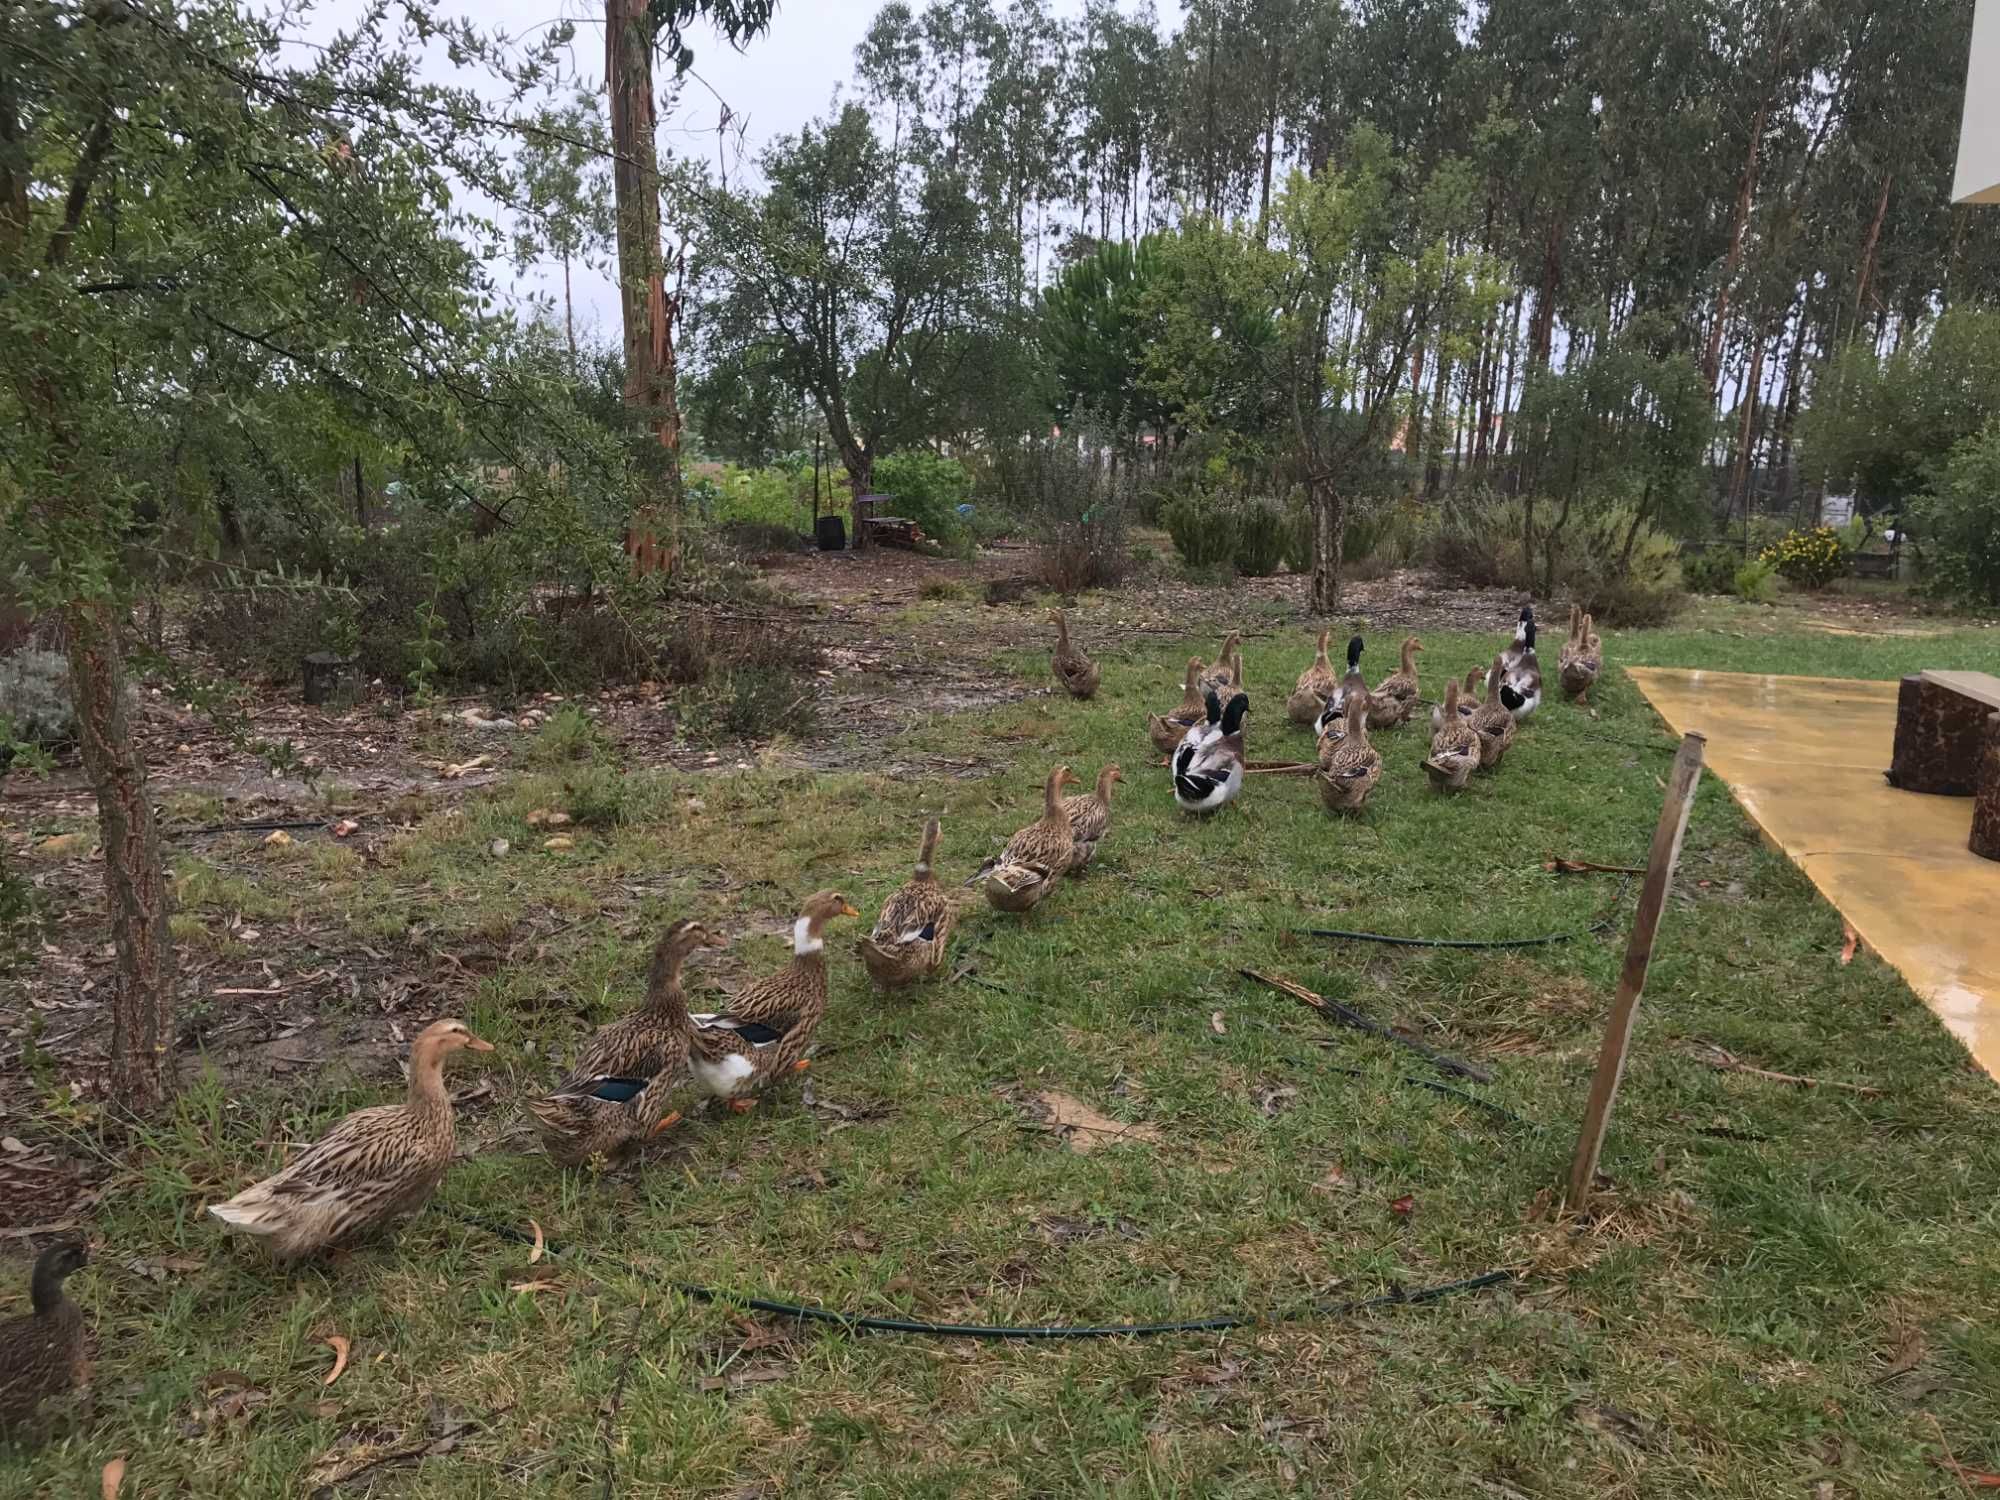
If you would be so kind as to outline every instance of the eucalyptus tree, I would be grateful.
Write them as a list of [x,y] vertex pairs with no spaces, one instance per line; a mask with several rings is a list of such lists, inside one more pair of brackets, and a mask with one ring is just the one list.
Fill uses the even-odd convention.
[[516,200],[522,215],[514,240],[515,264],[524,268],[552,255],[561,267],[565,335],[572,367],[579,365],[573,301],[573,265],[581,261],[586,267],[616,238],[608,169],[611,154],[600,100],[593,94],[582,94],[565,105],[543,111],[519,143],[515,165],[519,181]]

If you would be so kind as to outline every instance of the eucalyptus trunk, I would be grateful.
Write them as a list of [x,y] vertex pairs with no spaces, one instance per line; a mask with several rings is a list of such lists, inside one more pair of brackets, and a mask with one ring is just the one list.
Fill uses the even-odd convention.
[[1344,521],[1345,500],[1335,484],[1325,479],[1309,479],[1307,485],[1313,533],[1311,595],[1312,611],[1319,615],[1331,615],[1339,609],[1340,574],[1343,560]]
[[145,1111],[172,1089],[174,957],[169,930],[171,908],[142,754],[131,736],[127,707],[128,692],[116,614],[107,603],[75,600],[64,609],[70,671],[83,765],[97,799],[107,901],[118,962],[114,978],[108,1083],[111,1096],[133,1111]]

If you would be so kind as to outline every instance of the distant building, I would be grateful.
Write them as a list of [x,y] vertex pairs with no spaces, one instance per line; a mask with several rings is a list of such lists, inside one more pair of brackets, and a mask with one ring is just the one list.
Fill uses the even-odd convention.
[[1955,203],[1983,204],[2000,203],[2000,0],[1976,0],[1972,31],[1960,144],[1952,195]]

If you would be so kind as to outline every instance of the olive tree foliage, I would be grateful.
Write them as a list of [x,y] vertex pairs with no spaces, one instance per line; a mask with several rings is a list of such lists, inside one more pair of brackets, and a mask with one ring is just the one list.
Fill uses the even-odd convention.
[[[471,183],[502,203],[520,204],[507,149],[533,113],[521,103],[553,78],[540,54],[515,54],[420,4],[371,3],[329,43],[300,47],[307,7],[253,15],[224,0],[51,0],[0,8],[0,432],[0,575],[28,607],[63,624],[83,763],[97,797],[117,966],[109,1083],[120,1100],[141,1109],[170,1087],[174,974],[167,893],[143,758],[127,718],[132,600],[151,574],[198,569],[215,539],[331,505],[323,449],[391,457],[413,493],[504,532],[540,531],[571,556],[611,554],[598,519],[625,485],[626,449],[600,426],[579,420],[544,360],[514,358],[515,330],[499,313],[480,263],[503,254],[502,231],[465,210],[454,186]],[[460,68],[447,82],[426,81],[415,45],[439,46]],[[474,481],[478,464],[512,467],[520,482],[502,495]]]

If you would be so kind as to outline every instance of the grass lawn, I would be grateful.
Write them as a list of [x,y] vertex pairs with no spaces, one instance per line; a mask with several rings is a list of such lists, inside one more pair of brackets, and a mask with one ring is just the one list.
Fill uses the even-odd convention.
[[[1608,673],[1595,715],[1552,701],[1496,773],[1449,801],[1430,794],[1418,764],[1427,728],[1380,737],[1389,766],[1364,818],[1333,821],[1302,779],[1254,777],[1239,804],[1205,823],[1180,816],[1142,735],[1144,711],[1175,702],[1188,643],[1137,635],[1109,649],[1093,703],[1042,698],[927,722],[894,750],[975,759],[994,774],[919,782],[765,769],[707,776],[579,768],[527,774],[372,850],[220,840],[180,859],[181,935],[196,954],[233,943],[232,917],[286,940],[265,945],[279,981],[361,950],[455,955],[462,1014],[496,1044],[489,1097],[460,1116],[470,1157],[396,1239],[287,1274],[226,1239],[202,1211],[344,1111],[394,1091],[329,1064],[284,1085],[206,1077],[121,1161],[94,1219],[98,1259],[74,1284],[101,1341],[94,1423],[58,1416],[44,1448],[0,1458],[5,1495],[89,1493],[106,1458],[128,1456],[126,1495],[1085,1495],[1900,1496],[1959,1492],[1939,1458],[2000,1470],[2000,1095],[1892,972],[1865,956],[1840,966],[1841,920],[1750,828],[1712,777],[1701,788],[1603,1168],[1611,1182],[1588,1226],[1553,1216],[1624,931],[1510,954],[1356,946],[1295,935],[1315,925],[1443,937],[1514,937],[1584,927],[1621,894],[1618,877],[1546,874],[1554,854],[1624,865],[1644,858],[1671,745],[1629,681]],[[636,998],[650,938],[672,917],[696,914],[735,938],[694,984],[777,965],[798,897],[834,885],[869,916],[906,873],[925,814],[943,816],[942,873],[959,879],[1026,820],[1054,760],[1089,776],[1113,758],[1128,772],[1098,864],[1026,918],[970,910],[953,955],[970,977],[882,999],[833,927],[833,998],[807,1103],[788,1084],[744,1118],[693,1117],[636,1169],[563,1174],[532,1153],[516,1106],[584,1032]],[[1110,1323],[1285,1310],[1472,1276],[1502,1266],[1517,1282],[1430,1305],[1151,1340],[1006,1345],[800,1329],[679,1296],[682,1282],[895,1317],[1010,1324]],[[2000,631],[1877,640],[1755,630],[1772,612],[1716,605],[1673,631],[1610,636],[1612,661],[1887,677],[1924,663],[2000,665]],[[1296,1003],[1238,979],[1242,965],[1284,974],[1492,1069],[1479,1094],[1522,1118],[1518,1125],[1405,1081],[1437,1077],[1413,1053],[1352,1032],[1330,1036]],[[1253,758],[1307,759],[1281,703],[1310,646],[1251,650]],[[1041,1128],[1038,1095],[1057,1089],[1155,1136],[1081,1153]],[[524,815],[580,801],[623,818],[550,853]],[[1425,687],[1491,653],[1492,638],[1430,637]],[[1878,1091],[1792,1087],[1703,1062],[1704,1041],[1759,1067]],[[525,1231],[533,1218],[559,1250],[540,1261],[475,1219]],[[329,1332],[352,1341],[348,1369],[328,1388]],[[1046,659],[1013,652],[994,668],[1039,677]]]

